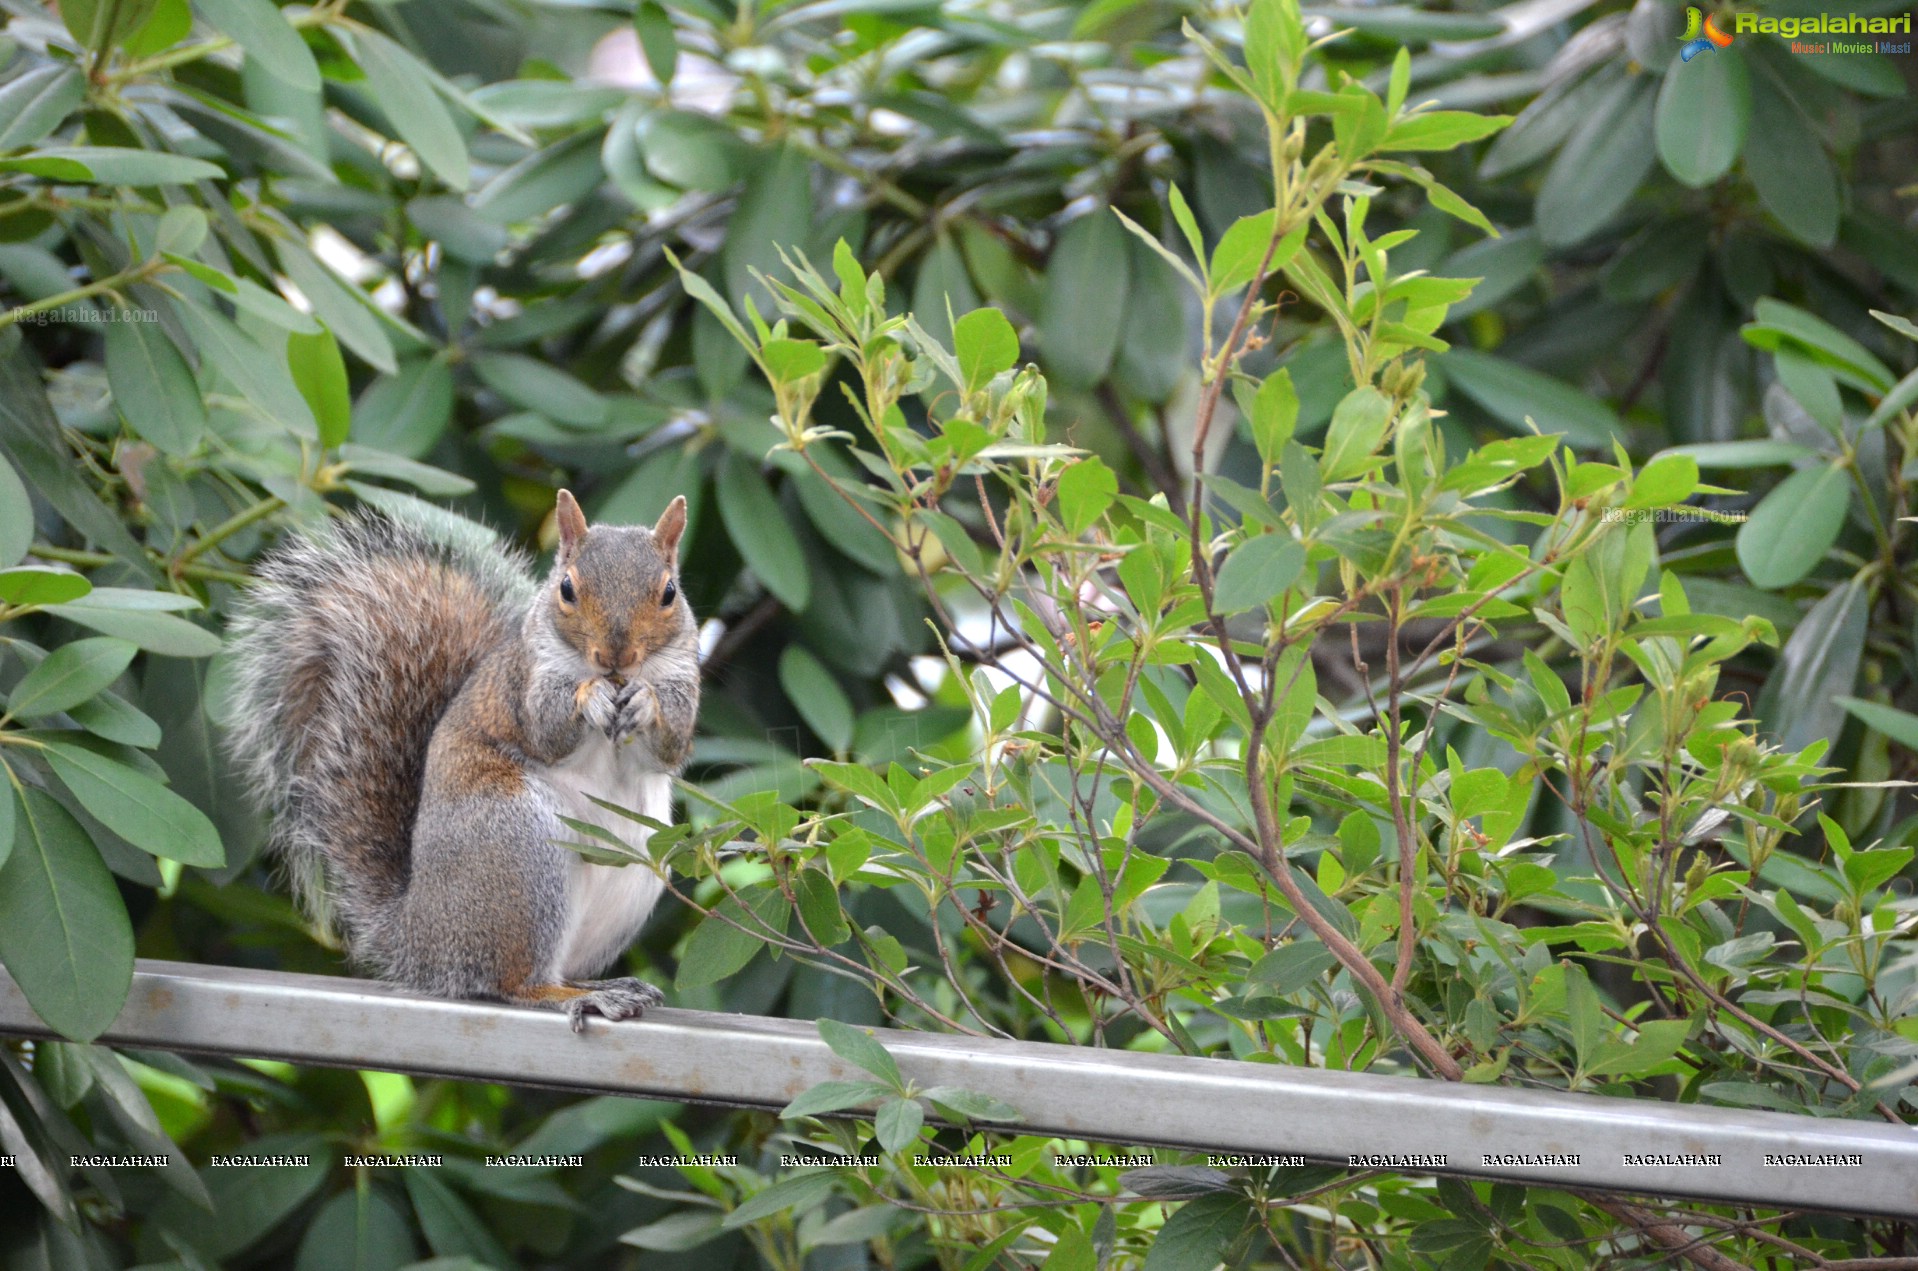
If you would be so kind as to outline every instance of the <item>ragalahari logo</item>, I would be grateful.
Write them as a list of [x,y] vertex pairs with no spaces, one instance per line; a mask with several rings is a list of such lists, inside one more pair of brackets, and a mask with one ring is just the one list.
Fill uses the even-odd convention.
[[1685,42],[1680,54],[1682,62],[1689,62],[1696,55],[1717,48],[1725,48],[1732,42],[1733,36],[1720,30],[1716,25],[1715,16],[1705,16],[1697,6],[1687,6],[1687,25],[1684,33],[1678,38]]

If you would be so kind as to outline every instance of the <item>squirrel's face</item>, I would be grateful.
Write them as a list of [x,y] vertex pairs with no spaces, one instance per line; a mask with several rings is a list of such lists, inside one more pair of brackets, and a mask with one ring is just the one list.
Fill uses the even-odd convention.
[[560,553],[550,580],[552,621],[556,630],[596,674],[621,680],[634,673],[642,662],[661,647],[692,632],[694,623],[677,578],[677,546],[686,521],[684,500],[677,497],[655,527],[587,527],[569,493],[560,492]]

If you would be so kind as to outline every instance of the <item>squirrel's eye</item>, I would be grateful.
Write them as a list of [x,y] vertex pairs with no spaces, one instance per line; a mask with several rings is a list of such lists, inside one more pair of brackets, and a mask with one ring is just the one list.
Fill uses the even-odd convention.
[[660,602],[662,607],[669,606],[674,602],[676,595],[676,583],[669,580],[664,589]]
[[563,578],[559,586],[559,592],[563,601],[568,604],[577,603],[577,594],[570,578]]

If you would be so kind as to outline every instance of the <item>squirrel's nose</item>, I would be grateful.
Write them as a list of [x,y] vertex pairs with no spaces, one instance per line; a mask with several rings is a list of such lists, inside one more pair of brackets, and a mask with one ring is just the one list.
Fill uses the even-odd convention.
[[627,649],[620,663],[619,668],[622,672],[629,672],[637,668],[642,659],[642,650],[637,644]]

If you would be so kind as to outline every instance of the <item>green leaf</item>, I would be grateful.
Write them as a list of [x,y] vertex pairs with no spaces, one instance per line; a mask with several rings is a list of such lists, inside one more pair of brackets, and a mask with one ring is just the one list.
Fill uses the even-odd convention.
[[415,198],[405,205],[406,216],[417,230],[428,239],[438,242],[447,254],[457,260],[482,266],[491,263],[511,237],[505,227],[477,214],[461,196],[437,195]]
[[125,38],[121,49],[131,58],[144,58],[171,48],[182,41],[191,32],[193,19],[188,0],[156,0],[151,15]]
[[1450,383],[1514,431],[1526,432],[1526,416],[1533,417],[1541,434],[1562,434],[1573,445],[1590,448],[1605,447],[1625,433],[1620,419],[1608,405],[1563,381],[1502,358],[1472,350],[1458,348],[1431,360],[1440,367]]
[[1579,1064],[1583,1069],[1595,1057],[1611,1030],[1603,1010],[1603,1004],[1584,967],[1568,963],[1564,967],[1564,982],[1566,998],[1566,1020]]
[[[891,542],[849,499],[879,515],[863,491],[867,488],[857,480],[828,479],[802,463],[787,475],[809,520],[833,548],[874,574],[890,577],[898,568],[898,553]],[[822,465],[831,473],[830,456],[822,451]]]
[[[24,483],[4,455],[0,455],[0,567],[11,566],[23,558],[32,544],[35,530],[32,505]],[[0,589],[0,598],[15,604],[19,602]]]
[[93,595],[76,602],[48,607],[48,612],[99,632],[131,643],[144,651],[176,657],[207,657],[218,653],[222,647],[219,637],[204,628],[171,614],[90,606]]
[[676,987],[682,991],[714,984],[740,971],[766,944],[766,928],[783,935],[790,920],[791,906],[777,890],[765,888],[725,898],[694,932],[687,943],[676,979]]
[[1581,640],[1588,643],[1616,627],[1638,598],[1656,551],[1651,523],[1639,520],[1605,531],[1567,566],[1561,597],[1567,624]]
[[1205,269],[1208,258],[1196,218],[1182,192],[1175,182],[1168,186],[1168,202],[1174,218],[1187,242],[1193,257],[1201,269]]
[[271,1134],[249,1141],[246,1151],[263,1157],[280,1156],[306,1160],[307,1164],[242,1166],[207,1171],[206,1185],[215,1202],[211,1214],[179,1197],[171,1197],[153,1212],[153,1220],[167,1231],[190,1242],[196,1253],[224,1262],[264,1238],[325,1184],[338,1162],[326,1140],[317,1134]]
[[749,567],[765,589],[794,612],[804,612],[811,598],[811,580],[806,557],[787,523],[784,512],[757,467],[741,456],[728,454],[719,471],[716,489],[721,517],[732,540]]
[[54,64],[34,67],[0,86],[0,153],[39,142],[61,124],[85,99],[85,78],[78,68],[69,64]]
[[1844,431],[1842,402],[1835,377],[1829,369],[1793,344],[1778,349],[1773,358],[1778,382],[1815,422],[1834,438],[1840,437]]
[[158,746],[163,738],[157,722],[116,694],[103,692],[69,709],[68,714],[87,731],[104,739],[140,748],[150,749]]
[[[950,236],[941,235],[920,260],[913,286],[912,310],[935,345],[942,346],[954,345],[956,335],[948,322],[949,314],[968,314],[980,308],[981,300],[973,284],[963,255]],[[956,377],[963,382],[967,377],[962,369]]]
[[1655,127],[1658,156],[1669,173],[1689,187],[1702,188],[1725,176],[1745,146],[1752,112],[1750,77],[1745,60],[1737,50],[1727,48],[1688,63],[1670,65],[1664,76],[1657,99]]
[[448,365],[436,358],[422,358],[402,364],[396,374],[376,379],[354,405],[351,435],[356,442],[408,458],[419,459],[433,448],[450,423],[454,401],[454,380]]
[[797,907],[806,929],[822,948],[833,948],[850,938],[852,933],[836,887],[828,874],[820,870],[806,869],[798,872],[794,882]]
[[1908,90],[1895,55],[1871,56],[1819,54],[1792,58],[1793,70],[1802,67],[1861,96],[1884,98],[1906,97]]
[[1303,571],[1305,552],[1303,545],[1283,532],[1251,537],[1233,550],[1219,570],[1214,594],[1215,608],[1221,614],[1230,614],[1266,606],[1297,581]]
[[[722,1215],[709,1210],[695,1209],[673,1213],[664,1218],[626,1232],[620,1236],[620,1243],[661,1252],[683,1252],[703,1245],[723,1234]],[[488,1265],[494,1266],[508,1265],[503,1258]],[[469,1271],[465,1267],[448,1271]],[[429,1271],[425,1267],[414,1271]]]
[[572,128],[601,121],[607,114],[633,100],[624,89],[565,79],[520,79],[485,85],[471,94],[471,100],[483,107],[488,118],[502,120],[527,128]]
[[192,300],[176,302],[176,310],[204,360],[208,360],[239,392],[253,408],[299,435],[317,438],[317,424],[287,369],[285,347],[273,348],[245,334],[228,319]]
[[1187,1202],[1167,1220],[1147,1254],[1143,1271],[1213,1271],[1251,1219],[1250,1208],[1246,1198],[1235,1193],[1214,1193]]
[[475,483],[469,478],[426,464],[404,459],[348,442],[338,448],[339,457],[353,472],[402,482],[430,495],[455,496],[472,492]]
[[916,1142],[924,1123],[924,1111],[916,1099],[900,1098],[887,1102],[878,1109],[875,1119],[875,1135],[881,1147],[887,1151],[898,1152]]
[[177,205],[167,209],[160,217],[155,234],[156,250],[164,254],[190,254],[198,251],[209,233],[209,221],[206,213],[195,205]]
[[1098,1271],[1099,1259],[1093,1245],[1084,1232],[1075,1226],[1067,1226],[1055,1239],[1052,1247],[1039,1271]]
[[1784,466],[1815,457],[1819,453],[1809,447],[1789,442],[1765,440],[1700,443],[1671,447],[1660,454],[1689,456],[1700,469],[1736,469],[1752,467]]
[[82,599],[73,602],[73,608],[108,609],[143,612],[172,612],[202,610],[204,606],[194,597],[173,592],[106,586],[93,587]]
[[464,191],[470,184],[469,160],[464,140],[450,110],[434,88],[431,73],[411,53],[383,35],[364,27],[357,27],[352,37],[358,53],[357,60],[366,77],[378,104],[397,136],[411,146],[422,162],[450,188]]
[[1487,116],[1465,111],[1435,110],[1406,117],[1389,129],[1380,149],[1387,151],[1446,151],[1489,136],[1510,124],[1509,116]]
[[829,670],[802,645],[792,644],[781,655],[778,669],[781,686],[808,726],[835,753],[844,753],[853,741],[854,713],[851,703]]
[[39,1017],[63,1036],[86,1042],[104,1032],[118,1014],[130,988],[134,949],[132,928],[112,876],[78,822],[46,792],[30,786],[15,789],[16,825],[13,851],[0,869],[0,958]]
[[1391,402],[1375,388],[1368,385],[1354,390],[1343,398],[1334,409],[1321,458],[1322,479],[1329,482],[1347,479],[1359,475],[1369,467],[1383,441],[1391,420]]
[[1918,753],[1918,715],[1880,703],[1865,701],[1854,697],[1840,696],[1836,698],[1838,704],[1869,727],[1889,738],[1913,753]]
[[1892,878],[1900,874],[1913,858],[1915,851],[1910,846],[1858,851],[1843,863],[1844,875],[1859,895],[1867,895]]
[[1740,527],[1735,540],[1737,558],[1747,577],[1758,586],[1771,590],[1799,581],[1819,563],[1835,541],[1843,525],[1851,488],[1845,469],[1834,463],[1822,463],[1793,473],[1770,492],[1752,511],[1748,520]]
[[1329,948],[1315,938],[1297,938],[1264,955],[1247,974],[1248,981],[1270,984],[1275,993],[1285,997],[1295,994],[1337,965],[1337,960]]
[[1126,232],[1115,217],[1097,212],[1074,219],[1062,232],[1048,263],[1044,301],[1039,320],[1040,341],[1049,374],[1067,387],[1088,388],[1103,380],[1109,371],[1124,327],[1117,317],[1126,311],[1130,282]]
[[1117,476],[1096,456],[1070,463],[1058,476],[1057,495],[1060,517],[1067,531],[1076,538],[1098,521],[1118,494]]
[[1019,342],[1011,323],[999,309],[981,308],[967,313],[958,320],[953,329],[954,346],[968,393],[980,390],[996,375],[1015,366],[1019,356]]
[[1296,428],[1300,407],[1299,399],[1288,368],[1280,368],[1261,383],[1253,399],[1250,422],[1256,446],[1264,464],[1274,465],[1279,462],[1285,443],[1291,439]]
[[1687,499],[1698,486],[1699,466],[1695,459],[1687,455],[1667,453],[1655,457],[1645,465],[1633,479],[1630,495],[1621,506],[1626,509],[1643,509],[1668,507]]
[[336,340],[330,332],[323,331],[310,335],[290,333],[288,337],[288,366],[294,382],[315,418],[322,447],[333,448],[345,443],[351,428],[351,402],[346,369]]
[[419,1255],[409,1226],[399,1209],[379,1189],[347,1189],[329,1198],[307,1226],[292,1271],[399,1271]]
[[1741,336],[1751,346],[1777,353],[1795,344],[1825,365],[1852,379],[1860,387],[1879,394],[1892,388],[1895,374],[1865,347],[1827,321],[1797,307],[1770,297],[1757,300],[1754,322],[1741,328]]
[[1622,79],[1596,106],[1556,156],[1540,188],[1536,211],[1536,224],[1543,242],[1552,247],[1567,247],[1588,240],[1614,218],[1634,195],[1655,161],[1653,118],[1655,99],[1649,75]]
[[[229,288],[236,310],[236,318],[246,315],[289,333],[316,334],[323,329],[321,322],[308,313],[296,308],[277,292],[270,291],[249,279],[240,278]],[[252,333],[261,341],[278,340],[277,333],[262,331],[258,324],[252,324]]]
[[[1918,369],[1906,375],[1883,397],[1865,423],[1864,430],[1871,431],[1882,427],[1918,403]],[[1888,316],[1874,312],[1874,316],[1883,320]],[[1918,333],[1910,337],[1918,340]]]
[[144,25],[154,12],[157,0],[66,0],[58,7],[62,21],[83,49],[105,53]]
[[137,651],[134,645],[121,639],[89,638],[62,645],[22,678],[11,695],[8,712],[17,718],[32,718],[62,712],[104,690],[124,673]]
[[16,338],[9,352],[4,333],[0,333],[0,443],[23,478],[31,483],[38,494],[82,534],[114,555],[123,565],[153,576],[144,551],[129,533],[118,514],[103,503],[88,479],[84,479],[60,431],[60,422],[50,404],[37,360]]
[[836,1187],[837,1179],[832,1171],[822,1169],[806,1171],[781,1180],[756,1193],[725,1217],[721,1225],[728,1230],[736,1229],[789,1210],[795,1210],[802,1214],[824,1201]]
[[[410,1168],[402,1170],[402,1177],[409,1200],[430,1248],[442,1258],[469,1258],[479,1267],[503,1268],[511,1265],[510,1256],[488,1227],[451,1187],[439,1179],[440,1170],[428,1167]],[[525,1151],[523,1142],[516,1150]],[[716,1228],[718,1218],[711,1219]]]
[[1798,240],[1814,247],[1830,247],[1836,238],[1842,207],[1842,196],[1836,171],[1814,127],[1766,69],[1753,82],[1751,120],[1743,152],[1745,168],[1761,204]]
[[657,82],[663,86],[670,85],[674,77],[678,55],[678,47],[673,24],[660,0],[641,0],[634,10],[634,26],[647,64]]
[[921,1096],[931,1101],[939,1108],[968,1121],[984,1121],[1016,1123],[1024,1120],[1024,1116],[1016,1107],[991,1096],[957,1087],[939,1086],[923,1091]]
[[398,369],[392,345],[383,327],[383,320],[369,304],[365,293],[347,283],[305,249],[291,242],[281,242],[276,249],[289,279],[307,299],[322,322],[345,347],[380,372],[391,374]]
[[43,754],[50,767],[92,816],[121,837],[151,854],[201,868],[219,868],[227,859],[216,828],[200,810],[155,779],[86,748],[42,737]]
[[595,130],[580,131],[524,158],[488,181],[470,205],[478,216],[502,228],[537,219],[585,201],[608,175],[602,164],[603,141]]
[[63,1047],[69,1057],[91,1077],[91,1091],[97,1096],[92,1107],[103,1108],[133,1149],[165,1159],[157,1174],[160,1181],[188,1201],[211,1213],[214,1204],[199,1175],[163,1129],[147,1094],[137,1085],[119,1055],[103,1046],[75,1045]]
[[55,146],[0,159],[0,171],[14,170],[61,182],[85,182],[115,186],[148,186],[182,184],[225,177],[223,169],[203,160],[161,152],[119,147]]
[[603,425],[608,418],[608,403],[604,397],[569,374],[532,357],[513,353],[489,353],[475,357],[472,364],[482,381],[515,404],[572,427],[593,428]]
[[1839,700],[1855,690],[1869,626],[1869,601],[1865,587],[1854,578],[1832,589],[1803,616],[1780,651],[1779,663],[1760,694],[1756,712],[1786,749],[1797,749],[1819,739],[1833,739],[1844,725],[1844,708]]
[[[0,602],[18,606],[59,604],[86,596],[93,588],[85,576],[67,570],[36,567],[20,567],[0,571]],[[31,542],[29,521],[27,541]],[[25,509],[23,489],[21,507]]]
[[681,111],[657,109],[638,121],[636,139],[647,170],[661,181],[686,190],[722,191],[736,183],[740,178],[741,148],[736,134],[708,116]]
[[848,1025],[834,1019],[822,1018],[816,1022],[820,1036],[835,1054],[876,1077],[894,1091],[903,1090],[904,1084],[896,1063],[871,1031]]
[[1337,11],[1337,27],[1352,29],[1390,42],[1420,45],[1433,41],[1464,41],[1488,38],[1502,34],[1507,29],[1493,13],[1436,11],[1405,4],[1391,4]]
[[752,278],[755,272],[766,275],[785,274],[779,250],[803,250],[810,240],[813,225],[812,164],[795,146],[780,144],[770,154],[760,150],[729,223],[720,256],[727,290],[734,303],[741,305],[750,293],[763,310],[768,306],[768,292]]
[[817,342],[809,340],[776,338],[768,341],[761,347],[760,353],[770,379],[776,384],[796,383],[824,370],[828,360],[826,354]]
[[213,26],[239,44],[262,69],[294,92],[319,93],[321,78],[316,61],[298,31],[287,21],[283,12],[268,0],[195,0],[199,8]]
[[[1215,294],[1225,295],[1250,282],[1273,236],[1277,221],[1276,210],[1267,210],[1256,214],[1239,218],[1223,234],[1213,250],[1207,275]],[[1274,260],[1278,260],[1279,253],[1275,251]],[[1303,242],[1302,231],[1297,237]],[[1284,267],[1282,261],[1276,267]]]
[[890,1087],[875,1081],[826,1081],[813,1086],[794,1099],[778,1114],[785,1119],[817,1115],[871,1104],[892,1094]]

